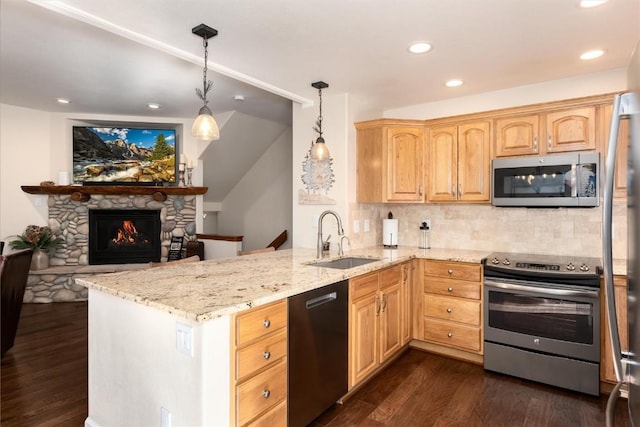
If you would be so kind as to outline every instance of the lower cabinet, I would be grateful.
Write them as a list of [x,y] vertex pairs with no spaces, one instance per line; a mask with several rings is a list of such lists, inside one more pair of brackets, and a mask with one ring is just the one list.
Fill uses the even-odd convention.
[[[601,300],[601,314],[602,318],[601,325],[601,353],[600,376],[601,381],[615,383],[617,382],[614,369],[613,360],[606,309],[606,302],[603,290]],[[614,276],[614,292],[617,316],[618,329],[620,338],[622,351],[628,351],[627,298],[627,280],[626,276]]]
[[259,425],[286,426],[287,412],[287,301],[283,300],[274,303],[252,309],[236,314],[232,321],[232,355],[231,359],[232,387],[231,418],[236,426]]
[[478,264],[442,261],[424,260],[423,265],[424,277],[422,303],[423,334],[422,339],[425,341],[473,353],[482,354],[482,267]]
[[349,321],[349,390],[368,377],[390,358],[398,352],[409,340],[411,334],[410,325],[409,292],[411,261],[403,264],[354,278],[349,281],[350,294]]

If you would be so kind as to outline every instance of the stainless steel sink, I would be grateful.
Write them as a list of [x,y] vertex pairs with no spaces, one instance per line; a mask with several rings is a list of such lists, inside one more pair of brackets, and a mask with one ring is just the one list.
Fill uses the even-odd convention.
[[379,261],[379,259],[371,258],[349,257],[345,257],[329,261],[321,261],[315,262],[308,264],[317,267],[331,268],[338,269],[348,269],[356,267],[374,262]]

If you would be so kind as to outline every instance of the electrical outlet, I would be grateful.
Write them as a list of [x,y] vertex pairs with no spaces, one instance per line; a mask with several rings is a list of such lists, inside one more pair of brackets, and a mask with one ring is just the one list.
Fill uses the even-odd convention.
[[319,215],[312,215],[312,227],[318,227]]
[[359,233],[360,231],[360,227],[359,220],[354,220],[353,223],[353,233]]
[[169,410],[163,407],[161,407],[161,427],[171,427],[171,414]]
[[366,233],[370,231],[370,223],[369,219],[365,219],[364,222],[364,232]]
[[422,223],[425,222],[427,223],[427,226],[430,230],[431,228],[431,221],[427,219],[423,219],[421,223],[420,222],[420,226],[422,226]]
[[176,346],[177,350],[189,356],[193,357],[193,334],[192,327],[178,322],[176,324]]

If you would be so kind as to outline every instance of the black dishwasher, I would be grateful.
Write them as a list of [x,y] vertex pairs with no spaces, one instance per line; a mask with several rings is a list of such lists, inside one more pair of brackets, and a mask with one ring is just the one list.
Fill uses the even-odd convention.
[[348,392],[348,282],[346,280],[288,298],[288,427],[306,426]]

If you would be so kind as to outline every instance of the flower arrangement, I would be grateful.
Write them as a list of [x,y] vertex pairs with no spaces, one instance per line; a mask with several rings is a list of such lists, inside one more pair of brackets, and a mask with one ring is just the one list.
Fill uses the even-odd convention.
[[10,242],[9,245],[14,249],[38,249],[46,251],[51,254],[64,243],[64,239],[60,237],[54,237],[51,228],[47,226],[43,226],[29,225],[22,234],[17,236],[17,239]]

